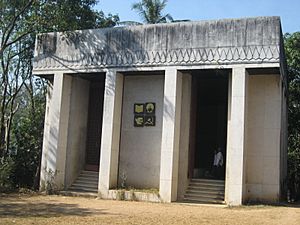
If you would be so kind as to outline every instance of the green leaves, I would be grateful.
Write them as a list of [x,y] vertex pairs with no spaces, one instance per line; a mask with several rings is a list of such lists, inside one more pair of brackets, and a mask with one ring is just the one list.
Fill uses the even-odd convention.
[[298,68],[300,68],[299,62],[300,58],[300,52],[299,54],[300,44],[300,32],[296,32],[292,34],[287,33],[284,37],[285,41],[285,47],[286,51],[287,59],[290,65],[295,66]]
[[39,167],[43,137],[44,116],[45,110],[45,96],[42,90],[38,90],[34,95],[32,101],[28,102],[20,108],[18,115],[16,115],[11,132],[12,138],[10,147],[11,151],[16,153],[12,157],[15,163],[14,178],[14,182],[17,187],[24,187],[31,188],[33,185],[36,172]]
[[4,157],[0,158],[0,192],[3,192],[8,191],[12,189],[12,176],[14,169],[15,164],[13,160],[10,158],[2,158]]
[[173,19],[170,14],[163,14],[163,10],[165,9],[167,2],[167,0],[143,0],[141,1],[133,4],[132,6],[132,10],[135,10],[141,17],[144,23],[148,24],[165,23],[169,21],[173,21]]
[[292,34],[285,34],[284,38],[286,59],[287,60],[289,83],[289,88],[288,111],[288,129],[289,133],[288,138],[288,173],[289,187],[295,195],[299,195],[300,179],[300,32],[296,32]]
[[300,133],[300,120],[299,122],[300,114],[300,32],[297,32],[293,34],[286,34],[284,38],[285,44],[285,50],[288,68],[289,86],[289,103],[288,101],[289,109],[289,139],[294,139],[289,144],[289,146],[300,147],[300,140],[296,141],[297,139],[291,138],[295,136],[299,137]]
[[11,159],[14,163],[11,170],[3,170],[3,173],[9,173],[14,176],[8,176],[8,182],[19,187],[31,187],[38,182],[39,167],[41,156],[45,103],[45,87],[44,82],[36,83],[38,79],[32,77],[32,61],[36,34],[39,33],[57,31],[67,31],[83,29],[89,29],[115,26],[119,19],[117,15],[108,14],[107,16],[101,11],[97,11],[93,9],[98,0],[0,0],[0,158],[2,155],[4,160]]
[[92,7],[98,2],[95,0],[53,0],[49,1],[44,1],[39,10],[40,19],[39,23],[41,26],[41,32],[60,31],[67,31],[85,29],[89,29],[115,26],[119,19],[117,15],[113,15],[109,14],[107,17],[102,11],[95,11]]

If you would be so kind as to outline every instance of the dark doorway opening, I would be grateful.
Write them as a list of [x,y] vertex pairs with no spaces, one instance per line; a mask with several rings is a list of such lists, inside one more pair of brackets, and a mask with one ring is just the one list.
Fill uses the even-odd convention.
[[[228,83],[229,71],[225,70],[200,70],[192,72],[192,88],[191,111],[190,141],[189,172],[189,178],[199,178],[224,180],[225,176],[226,160],[227,127],[228,95]],[[220,153],[217,151],[221,151],[222,163],[220,159]],[[218,166],[214,165],[218,161]]]
[[84,77],[90,81],[89,94],[89,102],[87,128],[86,150],[85,165],[85,170],[95,171],[99,171],[100,156],[101,142],[102,127],[103,109],[104,94],[105,84],[105,75],[95,74],[97,75],[91,75],[88,77]]

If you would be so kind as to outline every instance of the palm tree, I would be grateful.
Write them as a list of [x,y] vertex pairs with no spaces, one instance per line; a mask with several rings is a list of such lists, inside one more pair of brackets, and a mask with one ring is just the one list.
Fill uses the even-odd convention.
[[142,19],[144,23],[149,24],[161,23],[165,23],[169,21],[173,21],[172,15],[168,14],[163,15],[163,11],[166,6],[167,2],[167,0],[140,0],[142,1],[133,4],[132,6],[132,10],[134,10],[138,12]]

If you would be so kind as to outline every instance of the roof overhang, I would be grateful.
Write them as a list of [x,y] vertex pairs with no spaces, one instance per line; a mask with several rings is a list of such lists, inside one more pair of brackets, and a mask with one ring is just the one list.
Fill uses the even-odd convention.
[[258,17],[256,18],[230,19],[207,21],[172,23],[122,27],[75,31],[38,34],[35,49],[34,66],[33,70],[34,74],[47,74],[57,70],[72,70],[81,71],[95,69],[118,68],[131,68],[177,66],[216,66],[220,67],[239,64],[256,65],[272,66],[276,65],[280,66],[284,60],[281,25],[279,17]]

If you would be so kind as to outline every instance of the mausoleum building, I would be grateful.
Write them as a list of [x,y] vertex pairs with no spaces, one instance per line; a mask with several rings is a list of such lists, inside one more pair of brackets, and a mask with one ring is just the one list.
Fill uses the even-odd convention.
[[[125,188],[129,190],[156,190],[156,200],[164,202],[183,201],[224,203],[231,205],[239,205],[249,201],[260,201],[277,202],[285,194],[287,162],[287,82],[281,25],[279,17],[259,17],[251,18],[159,24],[40,34],[36,42],[33,73],[49,81],[45,119],[41,175],[41,187],[52,181],[59,190],[95,193],[102,198],[117,198],[118,190]],[[218,163],[214,165],[219,150]]]

